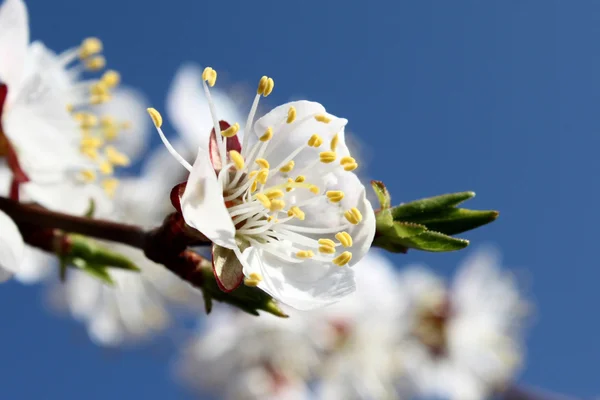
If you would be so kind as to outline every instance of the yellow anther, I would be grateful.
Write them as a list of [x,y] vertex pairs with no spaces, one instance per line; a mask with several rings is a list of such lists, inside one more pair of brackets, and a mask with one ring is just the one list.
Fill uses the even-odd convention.
[[270,222],[274,220],[275,218],[274,216],[270,216],[267,218],[267,222]]
[[268,198],[271,199],[275,199],[283,197],[284,195],[283,191],[278,189],[274,189],[276,190],[271,190],[265,193]]
[[324,246],[335,247],[335,243],[333,240],[325,238],[322,238],[318,240],[319,245]]
[[90,37],[85,39],[82,43],[79,49],[79,55],[81,59],[87,58],[93,55],[100,53],[103,49],[103,45],[100,39],[94,37]]
[[299,183],[303,183],[305,180],[306,179],[305,176],[301,175],[299,175],[299,176],[295,178],[295,182]]
[[352,171],[358,168],[358,164],[356,163],[346,163],[348,164],[344,164],[343,169],[346,171]]
[[235,136],[238,132],[240,128],[239,124],[237,123],[235,123],[235,124],[226,129],[222,131],[221,130],[221,135],[227,138],[229,138]]
[[310,250],[301,250],[296,253],[296,257],[304,259],[310,258],[314,257],[314,252]]
[[161,128],[163,120],[161,115],[156,109],[152,108],[147,108],[148,113],[152,119],[154,124],[157,128]]
[[93,71],[98,71],[103,69],[106,65],[106,60],[103,56],[99,55],[98,56],[94,56],[89,58],[85,60],[85,66],[88,70]]
[[256,181],[254,181],[251,186],[250,190],[251,192],[255,192],[257,190],[258,182]]
[[101,81],[90,86],[90,93],[93,95],[104,95],[109,94],[109,88],[106,84]]
[[269,174],[269,170],[265,168],[262,168],[257,175],[256,181],[261,184],[266,184]]
[[269,163],[266,159],[262,158],[260,158],[255,161],[261,168],[265,168],[268,169],[270,168],[270,164]]
[[210,67],[206,67],[203,72],[202,75],[202,79],[207,82],[210,87],[212,87],[215,85],[217,77],[217,73],[214,69]]
[[338,266],[343,266],[349,263],[352,258],[352,253],[348,251],[345,251],[337,257],[332,260],[333,263]]
[[113,70],[107,70],[103,75],[101,79],[102,82],[109,88],[113,88],[119,85],[121,78],[120,74],[117,71]]
[[278,170],[283,173],[288,173],[294,168],[295,164],[296,163],[292,160],[287,163],[281,168]]
[[256,170],[253,170],[255,171],[251,171],[248,175],[250,179],[251,178],[255,177],[258,173],[260,171]]
[[76,119],[80,122],[80,126],[81,128],[88,129],[94,127],[98,124],[98,119],[95,115],[88,113],[80,113],[76,114]]
[[335,134],[330,143],[330,147],[332,151],[336,151],[338,143],[339,143],[339,134]]
[[269,127],[265,132],[259,139],[260,141],[265,142],[271,139],[273,135],[273,131],[271,127]]
[[270,211],[272,211],[273,212],[282,210],[285,206],[285,201],[284,201],[280,199],[273,199],[272,201],[271,199],[271,204]]
[[319,154],[320,160],[323,163],[331,163],[335,161],[337,156],[337,155],[335,152],[331,151],[324,151]]
[[232,150],[229,153],[230,158],[234,164],[235,168],[239,171],[244,169],[245,165],[245,163],[244,159],[238,151]]
[[107,146],[105,150],[105,154],[107,159],[111,164],[119,166],[127,166],[130,164],[130,160],[128,156],[120,152],[113,146]]
[[112,98],[110,94],[106,93],[108,94],[99,95],[95,95],[91,96],[90,101],[90,103],[94,105],[103,104],[109,102],[111,99]]
[[114,197],[117,188],[119,183],[118,179],[113,178],[109,178],[102,181],[101,185],[109,197]]
[[102,139],[95,137],[86,137],[82,138],[80,143],[82,148],[92,148],[96,149],[102,146],[104,143]]
[[292,178],[288,178],[286,188],[286,192],[290,192],[292,191],[294,187],[293,186],[294,180]]
[[259,81],[257,92],[258,95],[263,95],[265,90],[267,86],[268,81],[268,77],[267,76],[263,76]]
[[309,139],[308,141],[308,145],[311,147],[319,147],[323,143],[323,139],[317,134],[313,134]]
[[342,165],[347,164],[351,164],[356,163],[356,161],[353,157],[349,156],[345,156],[340,159],[340,164]]
[[111,141],[117,138],[118,134],[118,129],[114,125],[112,126],[107,126],[103,127],[103,134],[106,140]]
[[352,224],[356,225],[362,221],[362,215],[358,209],[356,208],[352,208],[344,213],[345,218]]
[[305,213],[297,206],[292,206],[288,211],[287,215],[291,217],[291,216],[295,217],[300,220],[304,220],[305,218]]
[[107,115],[100,117],[100,125],[104,127],[113,126],[115,125],[114,117]]
[[262,193],[260,193],[256,195],[256,199],[266,208],[269,209],[271,206],[271,202],[268,197],[264,194]]
[[335,237],[342,245],[342,246],[347,248],[352,246],[353,242],[352,237],[346,232],[340,232],[335,235]]
[[82,154],[83,154],[88,157],[92,160],[97,160],[99,156],[98,151],[96,148],[92,147],[82,147],[81,150]]
[[66,109],[69,113],[72,113],[73,112],[75,107],[74,106],[73,104],[67,104]]
[[263,95],[265,97],[269,96],[273,90],[274,86],[274,81],[272,78],[268,78],[266,86],[264,90]]
[[315,119],[319,122],[327,123],[331,122],[331,119],[325,115],[323,114],[319,114],[315,116]]
[[104,161],[100,163],[99,168],[100,172],[105,175],[111,175],[114,171],[114,169],[112,165],[109,161]]
[[82,171],[81,172],[81,176],[84,181],[89,183],[95,181],[96,177],[96,173],[92,170],[84,170]]
[[328,191],[327,190],[326,195],[331,202],[336,203],[340,202],[344,197],[344,193],[341,191]]
[[249,276],[244,278],[244,284],[247,286],[254,287],[258,286],[258,285],[263,279],[261,275],[257,273],[251,273]]
[[319,246],[319,251],[320,253],[329,254],[334,254],[336,250],[335,249],[334,247],[326,246]]
[[291,124],[296,118],[296,110],[293,106],[289,108],[288,112],[287,121],[285,121],[289,124]]
[[314,194],[319,194],[320,190],[316,185],[310,185],[309,190]]

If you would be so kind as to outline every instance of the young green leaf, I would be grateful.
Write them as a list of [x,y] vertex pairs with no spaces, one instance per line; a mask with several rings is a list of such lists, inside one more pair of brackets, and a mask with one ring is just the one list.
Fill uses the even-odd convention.
[[420,216],[421,215],[454,207],[465,201],[474,197],[475,193],[471,191],[461,192],[441,195],[422,199],[399,205],[391,209],[394,220],[399,220],[403,221]]

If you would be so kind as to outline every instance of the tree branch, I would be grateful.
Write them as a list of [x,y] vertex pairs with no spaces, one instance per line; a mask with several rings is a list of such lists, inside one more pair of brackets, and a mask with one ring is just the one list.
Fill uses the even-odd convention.
[[66,232],[72,233],[76,233],[92,237],[126,244],[140,249],[144,249],[146,238],[146,232],[141,228],[137,226],[97,219],[93,219],[55,212],[49,210],[37,205],[17,202],[0,196],[0,210],[4,211],[18,226],[26,225],[33,226],[42,229],[59,229]]

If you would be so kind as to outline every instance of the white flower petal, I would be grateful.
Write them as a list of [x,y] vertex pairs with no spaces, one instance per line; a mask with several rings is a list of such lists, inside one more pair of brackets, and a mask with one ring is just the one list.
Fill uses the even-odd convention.
[[15,278],[22,283],[29,284],[36,283],[45,279],[51,275],[55,271],[56,257],[50,254],[30,246],[26,246],[23,259],[19,271],[15,274]]
[[196,229],[217,245],[231,249],[237,248],[235,241],[235,228],[225,205],[221,186],[218,182],[206,151],[199,147],[198,153],[181,199],[182,214],[187,224]]
[[114,144],[119,150],[125,154],[132,160],[136,160],[147,150],[149,142],[148,137],[151,131],[150,120],[146,111],[147,107],[147,101],[144,95],[140,92],[130,87],[121,86],[111,94],[111,101],[95,108],[95,112],[99,115],[104,116],[104,115],[113,117],[117,123],[128,122],[132,127],[120,132]]
[[290,264],[264,251],[251,246],[242,253],[241,261],[244,266],[244,275],[248,277],[253,273],[258,273],[263,277],[258,286],[276,299],[298,310],[311,310],[334,303],[355,290],[354,271],[348,267],[340,267],[332,264],[309,260],[295,264]]
[[19,85],[25,62],[27,47],[29,43],[29,37],[28,14],[25,3],[21,0],[5,0],[0,7],[0,80],[8,86],[10,98],[12,92],[18,90]]
[[[12,273],[18,272],[22,261],[25,247],[22,237],[16,225],[8,215],[1,211],[0,212],[0,270],[2,269]],[[3,274],[5,278],[8,274]]]

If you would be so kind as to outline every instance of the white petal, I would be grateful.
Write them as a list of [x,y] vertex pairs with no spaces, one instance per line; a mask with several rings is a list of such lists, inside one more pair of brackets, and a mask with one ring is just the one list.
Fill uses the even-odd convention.
[[130,123],[131,128],[120,132],[118,137],[114,143],[118,150],[126,154],[131,159],[136,161],[147,148],[149,143],[148,136],[151,131],[150,120],[146,111],[147,105],[147,101],[142,93],[132,88],[120,86],[117,90],[113,92],[111,100],[105,104],[95,107],[95,112],[100,115],[108,115],[114,118],[117,123],[124,122]]
[[55,271],[56,260],[55,256],[30,246],[25,247],[24,257],[19,270],[15,275],[15,278],[22,283],[29,284],[36,283],[50,276],[51,273]]
[[61,183],[51,184],[38,184],[31,182],[22,185],[24,195],[27,199],[32,200],[49,209],[59,212],[82,216],[88,209],[90,205],[90,201],[93,199],[95,203],[95,216],[99,218],[104,218],[112,213],[114,206],[103,190],[98,185],[90,184],[78,183],[70,181],[65,181]]
[[[167,110],[169,118],[176,129],[190,147],[208,149],[208,141],[213,124],[207,100],[202,89],[202,71],[196,64],[188,64],[181,67],[178,71],[171,86],[167,101]],[[211,96],[217,111],[217,117],[228,122],[232,125],[237,122],[244,126],[238,106],[229,95],[219,90],[211,88]]]
[[259,273],[263,278],[258,287],[268,293],[276,299],[298,310],[309,310],[323,307],[336,302],[355,290],[354,271],[348,267],[339,267],[330,263],[324,263],[311,260],[307,260],[301,263],[290,264],[257,248],[251,247],[242,252],[241,262],[244,266],[244,275],[248,277],[252,273]]
[[181,206],[184,219],[187,224],[196,229],[217,245],[231,249],[237,248],[235,241],[235,228],[225,205],[221,186],[218,182],[207,152],[199,147],[198,154],[187,182],[186,188],[181,198]]
[[[25,247],[22,237],[16,225],[8,215],[1,211],[0,212],[0,268],[12,273],[18,272],[22,261]],[[3,277],[7,277],[5,273]]]
[[[274,166],[279,164],[294,151],[300,147],[305,145],[313,134],[318,134],[325,142],[318,148],[307,148],[294,158],[296,165],[295,170],[298,170],[319,157],[320,152],[330,150],[330,143],[334,135],[338,134],[338,144],[336,150],[339,159],[349,154],[344,138],[344,127],[347,123],[346,119],[336,117],[327,113],[319,103],[304,101],[299,101],[278,106],[255,123],[255,134],[260,137],[271,126],[274,131],[274,135],[265,154],[265,158]],[[294,107],[296,111],[296,120],[290,124],[285,123],[289,107]],[[320,114],[326,115],[332,121],[328,123],[318,122],[314,117]]]
[[0,80],[8,86],[10,96],[12,91],[17,91],[23,70],[29,38],[28,13],[25,4],[22,0],[5,0],[0,8]]

